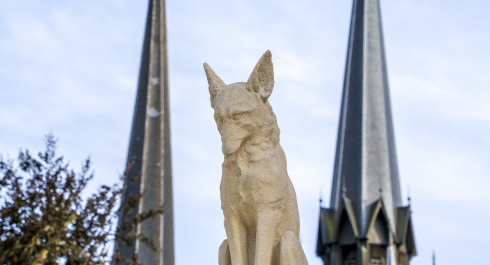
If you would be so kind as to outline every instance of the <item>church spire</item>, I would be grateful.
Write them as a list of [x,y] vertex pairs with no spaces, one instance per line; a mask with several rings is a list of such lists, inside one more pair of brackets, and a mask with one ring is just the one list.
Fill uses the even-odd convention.
[[[338,208],[341,196],[340,182],[344,181],[347,188],[347,196],[356,203],[354,207],[356,215],[359,220],[358,228],[362,233],[366,232],[369,213],[368,206],[379,199],[379,189],[383,190],[383,201],[388,208],[400,206],[401,198],[390,102],[380,11],[378,0],[356,0],[353,4],[353,8],[345,75],[342,103],[337,143],[337,151],[334,169],[334,177],[331,198],[331,207]],[[394,212],[389,210],[388,214],[390,225],[394,225]]]
[[[395,254],[398,243],[403,245],[408,230],[407,225],[411,225],[410,218],[410,209],[401,205],[401,195],[392,118],[379,0],[354,0],[353,5],[339,125],[330,204],[330,209],[322,209],[319,236],[318,254],[324,258],[326,264],[367,264],[372,261],[376,264],[406,264],[415,250],[413,244],[413,252],[409,254],[406,263],[394,258],[403,256]],[[332,248],[330,253],[337,253],[335,257],[327,257],[326,247]],[[397,235],[405,237],[397,238]]]
[[[153,251],[149,246],[133,237],[127,242],[116,241],[115,249],[119,251],[123,258],[131,259],[134,254],[138,254],[140,264],[155,264],[174,265],[172,180],[170,142],[167,55],[165,0],[150,0],[148,10],[139,77],[127,162],[127,173],[125,177],[124,191],[121,202],[121,208],[119,222],[119,229],[122,234],[127,234],[131,232],[129,228],[123,224],[129,224],[138,213],[143,213],[163,207],[163,213],[150,218],[138,224],[135,232],[140,233],[149,238],[155,245],[158,251]],[[134,199],[141,193],[141,199],[134,204]]]

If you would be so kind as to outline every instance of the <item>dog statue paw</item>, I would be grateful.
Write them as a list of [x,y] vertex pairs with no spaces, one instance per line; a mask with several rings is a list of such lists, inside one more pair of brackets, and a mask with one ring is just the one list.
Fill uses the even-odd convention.
[[270,51],[266,51],[253,70],[247,82],[240,82],[226,85],[205,62],[204,67],[208,79],[211,105],[214,110],[214,118],[221,136],[224,159],[222,166],[222,177],[220,186],[221,204],[225,220],[224,222],[227,238],[222,244],[219,250],[219,265],[308,265],[307,261],[299,241],[299,216],[295,191],[287,172],[286,158],[283,150],[279,143],[279,130],[275,115],[268,100],[274,85],[273,65]]

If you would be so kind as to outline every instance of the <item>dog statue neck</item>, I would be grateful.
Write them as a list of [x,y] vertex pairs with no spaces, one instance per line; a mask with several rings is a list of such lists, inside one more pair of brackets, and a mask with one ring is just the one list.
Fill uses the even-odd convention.
[[262,131],[258,133],[245,142],[242,146],[245,152],[250,156],[250,160],[255,161],[267,158],[273,152],[279,147],[280,149],[279,138],[279,129],[274,119],[272,128],[262,128]]

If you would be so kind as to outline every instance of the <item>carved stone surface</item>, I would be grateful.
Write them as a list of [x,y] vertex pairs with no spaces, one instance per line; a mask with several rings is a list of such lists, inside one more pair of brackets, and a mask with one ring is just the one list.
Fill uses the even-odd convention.
[[225,219],[224,223],[227,236],[219,250],[219,265],[308,265],[307,261],[299,241],[299,217],[295,191],[287,173],[286,158],[284,152],[279,143],[279,131],[275,115],[268,101],[274,85],[273,68],[270,51],[266,51],[257,64],[247,82],[240,82],[226,85],[205,62],[204,66],[209,85],[212,106],[215,112],[214,117],[221,135],[224,158],[220,188],[221,198],[221,206]]

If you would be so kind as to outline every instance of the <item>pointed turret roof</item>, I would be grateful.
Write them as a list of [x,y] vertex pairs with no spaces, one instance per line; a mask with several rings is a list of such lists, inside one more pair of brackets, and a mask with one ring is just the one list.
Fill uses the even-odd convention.
[[[127,162],[127,169],[119,221],[120,233],[131,233],[129,228],[124,226],[132,221],[137,214],[159,209],[159,207],[164,207],[164,213],[141,222],[133,232],[141,233],[153,241],[159,251],[153,251],[145,244],[133,237],[127,242],[117,242],[115,247],[124,258],[132,259],[134,253],[138,254],[140,264],[161,264],[174,265],[173,227],[172,173],[171,166],[168,85],[167,52],[165,6],[165,0],[150,0],[148,10],[139,77]],[[140,194],[144,195],[135,203],[134,201]]]
[[338,134],[330,208],[337,209],[341,206],[342,196],[342,189],[345,188],[346,195],[352,202],[360,236],[364,237],[367,232],[371,209],[381,197],[385,208],[390,228],[395,229],[395,208],[401,205],[401,196],[393,128],[382,28],[379,1],[375,0],[353,0],[353,7],[348,49]]

